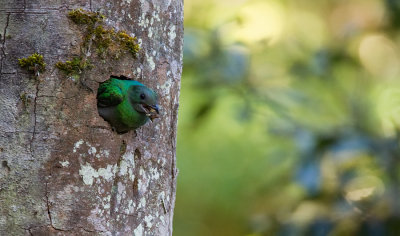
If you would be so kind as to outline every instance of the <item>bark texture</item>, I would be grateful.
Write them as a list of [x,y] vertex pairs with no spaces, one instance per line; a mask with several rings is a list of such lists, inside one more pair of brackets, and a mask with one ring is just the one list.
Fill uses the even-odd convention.
[[[172,225],[176,180],[175,154],[177,115],[182,59],[183,23],[183,1],[159,0],[90,0],[86,1],[48,0],[0,0],[0,200],[0,235],[172,235]],[[96,95],[98,83],[107,80],[110,75],[123,75],[134,78],[155,90],[159,94],[162,116],[154,122],[122,135],[113,132],[108,124],[97,114]],[[94,51],[86,54],[95,67],[82,72],[79,77],[90,89],[85,88],[73,78],[66,76],[54,66],[57,61],[65,61],[79,54],[84,36],[82,30],[67,17],[69,10],[80,8],[90,11],[101,11],[107,18],[104,24],[137,36],[141,49],[136,59],[127,54],[116,60],[103,59],[96,56]],[[47,65],[45,72],[36,76],[19,66],[18,59],[28,56],[36,52],[42,54]]]

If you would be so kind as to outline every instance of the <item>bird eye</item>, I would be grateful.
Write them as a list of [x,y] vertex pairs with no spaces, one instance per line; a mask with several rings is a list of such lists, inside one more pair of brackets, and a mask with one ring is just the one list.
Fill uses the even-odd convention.
[[140,93],[140,98],[142,99],[146,99],[144,98],[146,97],[144,93],[142,93],[141,95]]

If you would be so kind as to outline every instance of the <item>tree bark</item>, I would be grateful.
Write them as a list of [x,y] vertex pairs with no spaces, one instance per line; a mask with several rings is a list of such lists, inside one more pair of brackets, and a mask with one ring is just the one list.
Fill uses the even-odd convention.
[[[16,0],[0,0],[0,204],[0,235],[172,235],[172,223],[176,184],[175,150],[178,103],[182,62],[183,24],[183,1],[141,0],[90,0],[86,1]],[[109,79],[110,75],[125,75],[141,82],[157,92],[162,114],[160,118],[126,134],[116,134],[97,112],[96,94],[99,83]],[[93,68],[82,71],[78,77],[68,76],[54,66],[59,61],[65,61],[81,53],[85,35],[81,27],[73,23],[67,13],[78,8],[94,12],[99,11],[106,16],[105,27],[123,30],[137,37],[141,48],[136,58],[126,54],[117,59],[98,57],[94,49],[84,54],[91,60]],[[43,55],[46,65],[45,73],[30,72],[18,65],[18,59],[27,57],[36,52]]]

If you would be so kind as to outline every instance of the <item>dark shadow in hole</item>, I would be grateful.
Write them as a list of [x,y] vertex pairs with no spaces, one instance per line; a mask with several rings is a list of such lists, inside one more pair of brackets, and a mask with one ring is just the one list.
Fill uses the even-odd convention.
[[141,160],[141,154],[139,150],[140,149],[135,149],[134,155],[136,159],[137,158],[139,160]]
[[2,166],[1,164],[2,168],[8,169],[6,170],[9,171],[11,170],[9,166],[8,167],[8,162],[6,161],[2,161]]

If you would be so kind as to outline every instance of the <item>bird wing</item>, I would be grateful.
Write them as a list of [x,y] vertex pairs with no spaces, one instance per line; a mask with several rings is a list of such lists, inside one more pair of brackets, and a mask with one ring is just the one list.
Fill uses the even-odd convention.
[[97,96],[98,106],[103,107],[115,106],[119,104],[123,101],[124,97],[121,89],[112,79],[101,84],[100,85],[99,87]]

